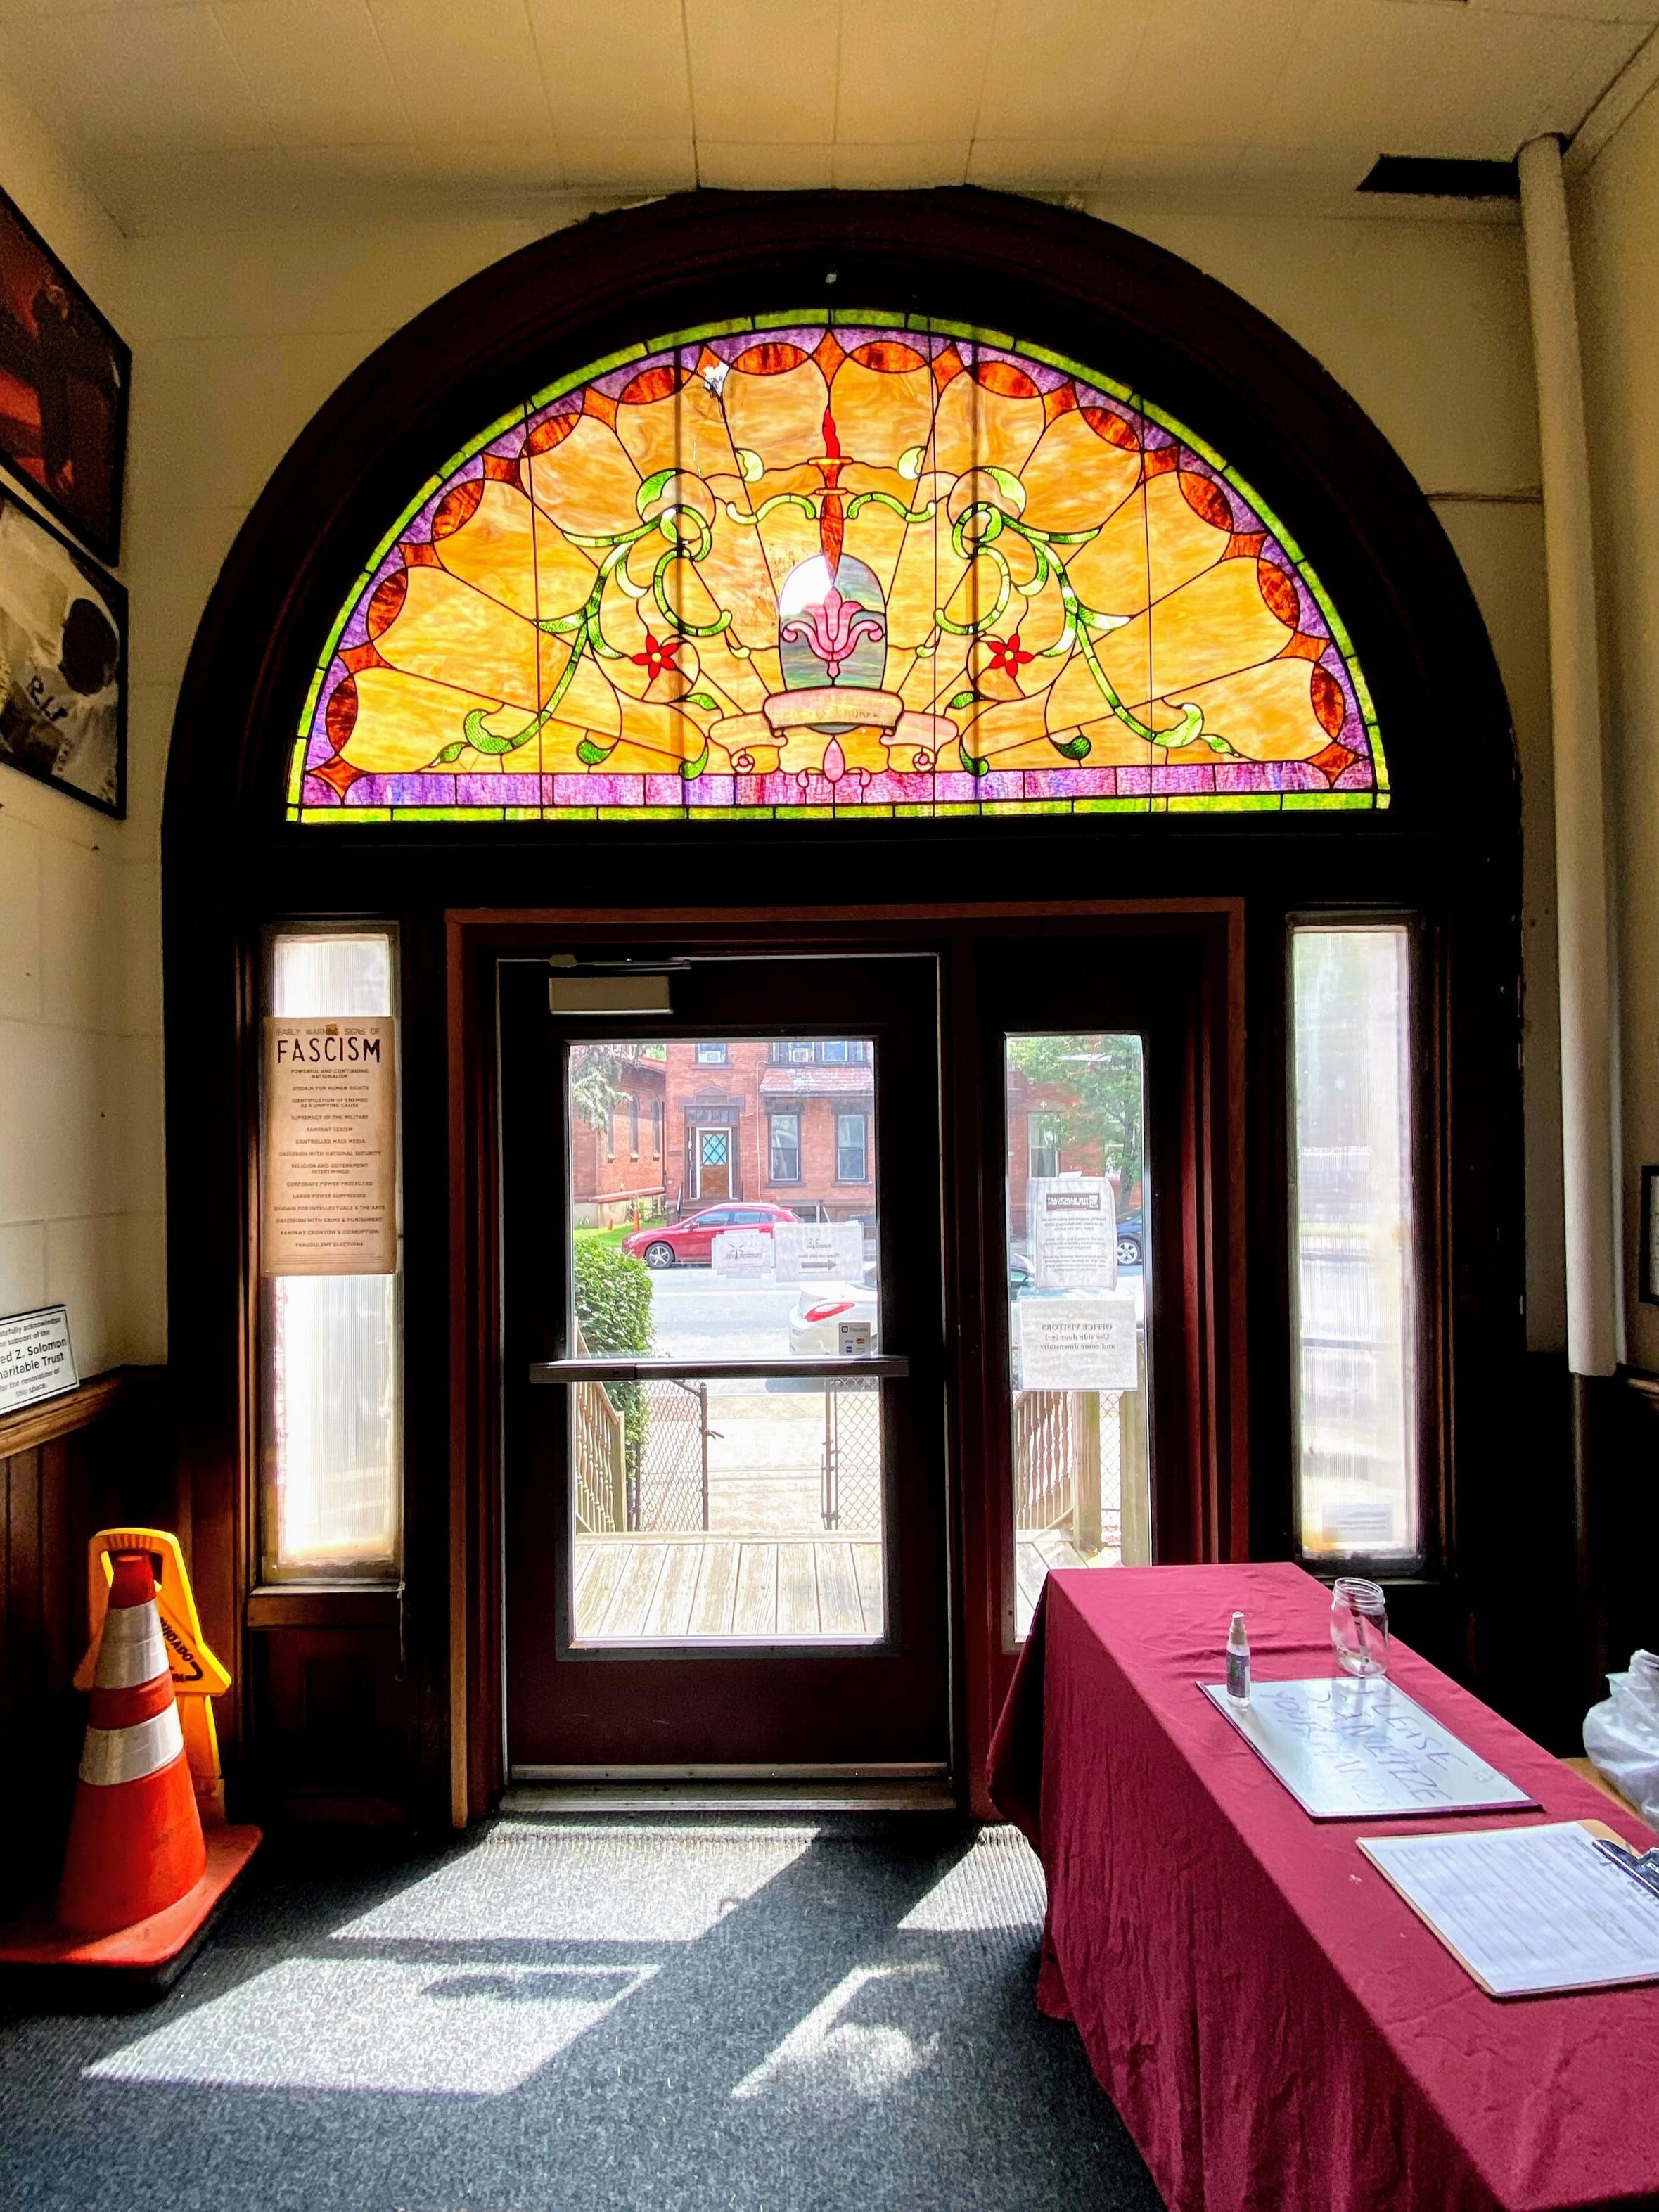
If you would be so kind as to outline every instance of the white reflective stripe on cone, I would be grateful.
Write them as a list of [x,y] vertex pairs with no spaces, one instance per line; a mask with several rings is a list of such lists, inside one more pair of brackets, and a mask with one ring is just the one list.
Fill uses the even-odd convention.
[[166,1710],[140,1723],[112,1730],[88,1726],[79,1771],[81,1780],[92,1785],[108,1786],[139,1780],[163,1767],[183,1752],[182,1729],[176,1705],[170,1705]]
[[95,1686],[115,1689],[139,1686],[169,1671],[169,1663],[155,1604],[153,1601],[133,1607],[112,1607],[106,1612],[94,1677]]

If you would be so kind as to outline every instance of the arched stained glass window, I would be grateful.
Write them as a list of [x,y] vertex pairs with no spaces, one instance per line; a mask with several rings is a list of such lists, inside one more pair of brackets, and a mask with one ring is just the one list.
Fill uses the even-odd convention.
[[491,424],[418,491],[352,592],[312,682],[288,787],[291,820],[707,817],[761,815],[1381,808],[1389,782],[1368,690],[1338,613],[1289,533],[1222,457],[1146,398],[1050,353],[963,326],[869,313],[840,320],[780,316],[696,329],[586,367]]

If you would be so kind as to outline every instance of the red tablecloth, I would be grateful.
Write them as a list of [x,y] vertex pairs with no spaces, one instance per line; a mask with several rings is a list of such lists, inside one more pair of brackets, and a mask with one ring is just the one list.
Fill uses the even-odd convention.
[[1550,2212],[1559,2207],[1659,2205],[1659,1987],[1498,2002],[1485,1994],[1356,1848],[1358,1833],[1599,1817],[1634,1843],[1652,1841],[1639,1825],[1431,1666],[1396,1644],[1393,1677],[1429,1711],[1540,1802],[1542,1814],[1314,1823],[1194,1683],[1218,1679],[1231,1611],[1245,1611],[1257,1680],[1330,1673],[1328,1591],[1293,1565],[1051,1572],[992,1746],[991,1794],[1042,1854],[1049,1895],[1038,2003],[1078,2026],[1098,2080],[1118,2106],[1172,2212]]

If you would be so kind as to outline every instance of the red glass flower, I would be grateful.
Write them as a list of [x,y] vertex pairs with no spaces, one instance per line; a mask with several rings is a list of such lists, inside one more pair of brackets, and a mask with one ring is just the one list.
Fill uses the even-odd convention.
[[646,635],[646,649],[631,656],[632,663],[647,668],[650,678],[653,680],[666,669],[676,673],[675,659],[683,641],[676,639],[659,641],[647,629]]
[[985,641],[991,650],[990,669],[992,672],[1006,672],[1017,677],[1019,667],[1031,663],[1035,657],[1033,653],[1021,649],[1019,634],[1017,630],[1006,640],[990,636]]

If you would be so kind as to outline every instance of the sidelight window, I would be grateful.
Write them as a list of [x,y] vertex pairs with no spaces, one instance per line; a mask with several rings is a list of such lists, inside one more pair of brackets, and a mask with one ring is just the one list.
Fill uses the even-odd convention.
[[1298,927],[1291,932],[1292,1091],[1291,1140],[1297,1504],[1301,1552],[1311,1559],[1355,1557],[1407,1567],[1420,1559],[1416,1335],[1419,1291],[1413,1185],[1412,928],[1405,922]]
[[[398,1172],[396,933],[386,930],[281,932],[268,941],[266,1048],[261,1129],[261,1562],[266,1580],[396,1577],[400,1550],[402,1394],[400,1190]],[[304,1056],[300,1084],[290,1073],[296,1053]]]

